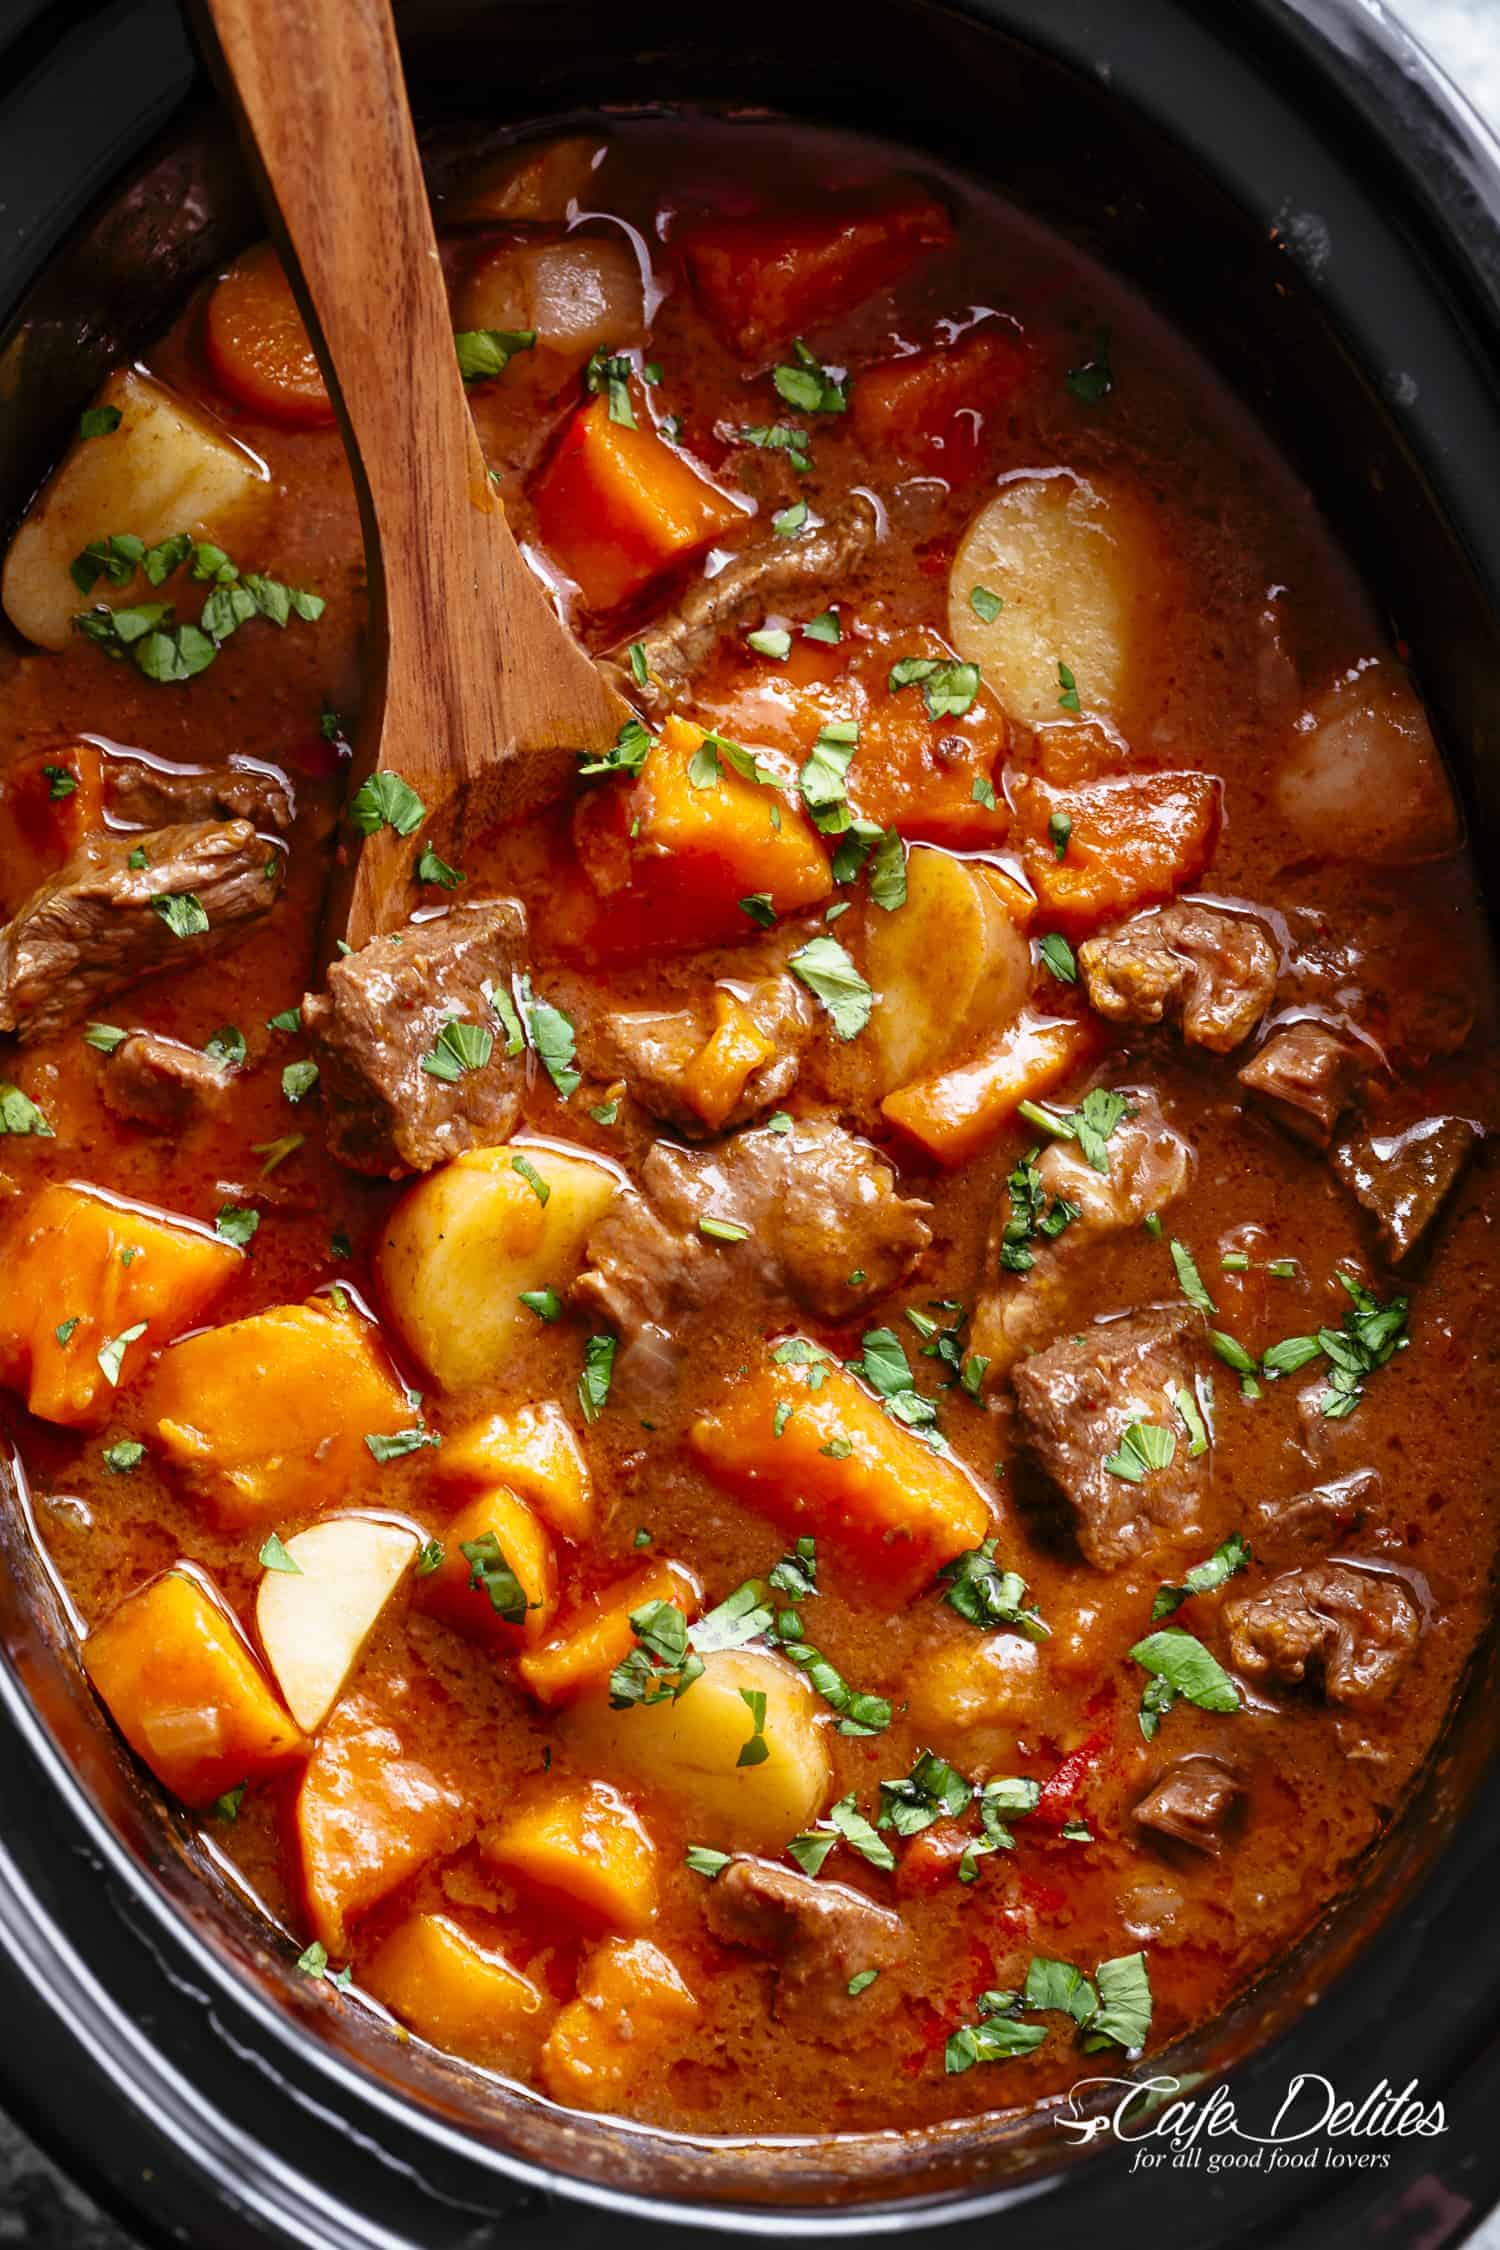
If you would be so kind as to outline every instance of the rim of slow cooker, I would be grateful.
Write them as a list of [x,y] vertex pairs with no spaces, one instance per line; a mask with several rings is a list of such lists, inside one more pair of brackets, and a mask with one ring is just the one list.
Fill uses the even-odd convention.
[[[262,2137],[238,2129],[232,2095],[222,2106],[203,2089],[215,2081],[202,2053],[174,2061],[147,2020],[128,2021],[101,1972],[44,1906],[45,1891],[0,1835],[0,1986],[13,2034],[0,2049],[0,2086],[11,2109],[92,2192],[140,2233],[181,2242],[181,2220],[161,2204],[170,2177],[177,2213],[190,2209],[192,2184],[212,2181],[217,2202],[200,2204],[215,2250],[265,2244],[286,2250],[399,2250],[411,2240],[318,2183],[312,2166],[284,2162]],[[538,2162],[471,2141],[318,2043],[223,1958],[193,1949],[191,1928],[105,1820],[8,1662],[0,1670],[0,1694],[16,1738],[0,1755],[7,1778],[40,1783],[38,1830],[113,1887],[116,1910],[146,1910],[108,1933],[116,1946],[125,1935],[162,1964],[181,2031],[229,2002],[273,2051],[251,2055],[243,2026],[214,2021],[235,2066],[263,2079],[285,2061],[367,2114],[366,2135],[382,2123],[496,2185],[555,2191],[571,2204],[569,2224],[625,2219],[785,2237],[894,2231],[983,2219],[1046,2195],[1050,2238],[1061,2246],[1059,2194],[1097,2223],[1101,2191],[1120,2222],[1122,2182],[1085,2173],[851,2209],[690,2203],[560,2173]],[[1211,36],[1246,53],[1262,76],[1298,57],[1306,80],[1277,88],[1285,104],[1331,106],[1343,130],[1386,164],[1389,204],[1400,192],[1444,281],[1454,319],[1493,353],[1500,340],[1500,143],[1377,0],[1260,0]],[[7,50],[23,86],[53,48],[101,35],[96,66],[112,75],[127,46],[135,51],[141,100],[114,142],[91,150],[82,173],[31,230],[31,270],[39,270],[103,185],[143,151],[178,110],[197,79],[193,53],[158,0],[98,0],[87,14],[43,0],[22,0],[23,21]],[[1139,50],[1127,71],[1112,57],[1113,83],[1138,113],[1251,211],[1272,218],[1243,147],[1232,150],[1158,79],[1143,84]],[[1500,531],[1483,523],[1481,480],[1463,474],[1462,417],[1436,448],[1425,419],[1417,449],[1444,510],[1500,590]],[[1055,0],[944,0],[953,13],[975,16],[1077,68],[1091,61],[1078,21],[1060,22]],[[1483,1855],[1472,1796],[1423,1905],[1426,1918],[1466,1885],[1484,1886]],[[1479,2120],[1500,2090],[1500,2041],[1477,2023],[1460,2040],[1463,2113]],[[481,2216],[517,2223],[525,2211],[483,2210],[429,2185],[423,2191],[468,2221]],[[1363,350],[1371,335],[1335,286],[1328,291],[1343,331]],[[281,2071],[278,2096],[306,2116],[318,2094]],[[1482,2160],[1484,2208],[1500,2194],[1500,2146]],[[79,2117],[65,2095],[85,2058],[92,2105]],[[1239,2240],[1266,2220],[1246,2208],[1216,2240]],[[1403,1942],[1402,1930],[1379,1929],[1361,1961]],[[1305,2230],[1301,2221],[1278,2232],[1289,2250]],[[1316,2239],[1331,2242],[1324,2194]],[[1282,2033],[1243,2070],[1288,2044]],[[349,2134],[350,2115],[331,2110],[328,2119]]]

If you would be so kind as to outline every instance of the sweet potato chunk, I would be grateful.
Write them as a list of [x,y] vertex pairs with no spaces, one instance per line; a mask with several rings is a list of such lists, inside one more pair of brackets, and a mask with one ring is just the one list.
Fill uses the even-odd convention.
[[246,1779],[259,1779],[306,1752],[305,1740],[270,1688],[236,1624],[209,1584],[192,1567],[177,1567],[130,1595],[86,1641],[82,1653],[87,1675],[131,1748],[182,1803],[201,1808]]
[[8,916],[71,858],[86,834],[104,826],[105,788],[101,751],[87,741],[64,739],[13,760],[0,777],[0,916]]
[[676,1604],[689,1618],[697,1613],[702,1591],[693,1575],[675,1562],[656,1562],[585,1599],[544,1643],[523,1655],[517,1668],[530,1692],[545,1704],[565,1703],[606,1678],[637,1644],[630,1622],[631,1613],[657,1600]]
[[731,990],[721,984],[714,990],[715,1030],[682,1072],[682,1094],[690,1106],[712,1131],[722,1126],[740,1100],[751,1077],[777,1054],[775,1044],[756,1023],[750,1007]]
[[705,549],[744,518],[745,506],[720,490],[652,428],[638,392],[634,428],[610,418],[608,397],[601,395],[576,413],[532,492],[538,526],[549,552],[575,582],[591,611],[609,610],[636,595],[659,574]]
[[788,790],[747,778],[719,753],[703,757],[704,729],[676,717],[667,720],[632,786],[609,782],[584,798],[573,821],[575,847],[598,904],[585,941],[592,951],[628,954],[727,942],[752,935],[754,926],[738,903],[746,895],[767,894],[776,913],[788,913],[825,899],[833,888],[828,852],[806,814]]
[[150,1353],[199,1320],[244,1262],[241,1251],[166,1213],[147,1211],[78,1185],[53,1183],[15,1210],[0,1242],[0,1380],[24,1393],[29,1410],[45,1420],[88,1427],[106,1419],[116,1384],[136,1374]]
[[656,1853],[651,1837],[631,1804],[613,1787],[603,1782],[561,1783],[553,1781],[519,1801],[480,1841],[484,1858],[592,1928],[607,1927],[632,1935],[644,1930],[655,1917],[657,1905]]
[[378,1480],[379,1467],[364,1441],[368,1435],[388,1435],[412,1425],[416,1416],[379,1354],[372,1329],[351,1311],[341,1311],[330,1301],[276,1307],[188,1339],[162,1357],[148,1403],[160,1444],[196,1498],[203,1500],[226,1528],[249,1527],[273,1518],[315,1512]]
[[336,1957],[347,1951],[348,1924],[435,1857],[459,1848],[473,1825],[464,1799],[425,1765],[409,1757],[397,1729],[374,1699],[355,1693],[338,1706],[317,1745],[298,1789],[293,1821],[309,1915],[315,1937]]
[[402,1921],[384,1941],[362,1973],[361,1984],[402,2022],[435,2047],[485,2066],[510,2061],[520,2040],[537,2029],[536,2019],[546,2005],[541,1991],[499,1953],[482,1946],[447,1916],[426,1912]]
[[1015,332],[988,330],[966,337],[956,344],[879,363],[858,372],[851,385],[850,408],[854,430],[868,451],[917,465],[956,484],[971,475],[979,462],[983,422],[1004,413],[1028,369],[1030,355]]
[[[768,1362],[734,1378],[717,1407],[694,1422],[690,1436],[694,1449],[718,1481],[791,1533],[811,1532],[851,1548],[869,1574],[894,1589],[915,1590],[954,1554],[978,1545],[988,1531],[989,1514],[982,1494],[956,1462],[935,1453],[889,1416],[849,1373],[824,1359],[816,1366]],[[791,1407],[777,1434],[778,1407]],[[823,1378],[815,1390],[808,1380],[812,1372]]]
[[557,1571],[551,1541],[546,1530],[524,1499],[501,1484],[471,1500],[448,1524],[442,1537],[445,1558],[437,1570],[419,1582],[422,1605],[471,1638],[509,1649],[538,1639],[551,1621],[557,1605]]
[[944,1165],[959,1165],[994,1136],[1023,1100],[1036,1099],[1083,1062],[1098,1044],[1099,1032],[1089,1021],[1071,1018],[1047,1019],[1028,1008],[971,1060],[899,1088],[882,1101],[882,1112]]
[[698,2014],[698,2002],[668,1956],[646,1939],[609,1939],[590,1957],[579,1983],[578,1996],[559,2012],[542,2052],[539,2068],[548,2091],[555,2100],[588,2109],[617,2108],[642,2065],[642,2051],[657,2047],[688,2026]]
[[[1159,772],[1124,775],[1061,791],[1034,777],[1017,782],[1014,791],[1024,866],[1046,917],[1071,931],[1085,930],[1174,893],[1200,875],[1209,858],[1218,823],[1221,786],[1214,777],[1192,772]],[[1065,854],[1059,861],[1048,826],[1054,813],[1072,821]]]
[[680,251],[696,297],[713,325],[740,358],[756,362],[806,330],[826,326],[899,277],[925,251],[946,246],[952,238],[951,222],[942,204],[907,184],[879,196],[863,195],[840,204],[827,198],[817,212],[724,220],[699,226],[682,238]]
[[433,1470],[443,1481],[467,1487],[505,1485],[532,1505],[551,1529],[575,1544],[587,1540],[595,1525],[595,1508],[589,1468],[572,1427],[558,1402],[544,1401],[493,1413],[450,1434],[433,1460]]

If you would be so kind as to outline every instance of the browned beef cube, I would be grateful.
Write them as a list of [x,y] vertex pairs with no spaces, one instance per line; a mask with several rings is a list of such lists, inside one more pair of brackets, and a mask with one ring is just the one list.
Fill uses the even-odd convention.
[[268,846],[246,821],[196,823],[138,834],[95,835],[72,861],[27,900],[0,933],[0,1031],[14,1031],[24,1043],[50,1036],[147,976],[188,966],[235,943],[245,930],[268,913],[280,891],[286,861],[280,847]]
[[1317,1020],[1304,1018],[1275,1031],[1260,1050],[1238,1073],[1240,1083],[1267,1108],[1276,1121],[1299,1139],[1326,1150],[1339,1120],[1351,1103],[1366,1073],[1359,1049]]
[[715,1011],[707,997],[698,1006],[655,1010],[609,1010],[580,1035],[580,1054],[590,1074],[608,1081],[623,1077],[635,1101],[690,1139],[741,1126],[782,1100],[795,1082],[814,1027],[812,1003],[796,979],[784,974],[759,979],[743,994],[748,1019],[776,1051],[748,1077],[741,1095],[726,1115],[711,1126],[688,1098],[684,1083],[689,1067],[715,1031]]
[[117,819],[144,828],[231,817],[246,820],[256,829],[284,834],[292,825],[294,806],[290,785],[278,771],[249,763],[198,769],[167,767],[136,758],[112,757],[105,764],[105,789],[109,810]]
[[[827,1118],[799,1118],[784,1134],[765,1127],[739,1133],[701,1153],[657,1143],[641,1167],[643,1194],[617,1197],[589,1240],[589,1266],[575,1287],[575,1299],[608,1319],[627,1344],[663,1337],[695,1317],[716,1295],[753,1292],[771,1306],[797,1306],[830,1321],[845,1319],[907,1277],[930,1240],[926,1203],[900,1196],[892,1168],[872,1147]],[[746,1238],[727,1244],[703,1236],[702,1219],[725,1221],[747,1228]]]
[[1392,1263],[1399,1263],[1416,1248],[1456,1183],[1481,1135],[1478,1127],[1463,1117],[1436,1115],[1391,1136],[1365,1134],[1341,1144],[1332,1160],[1339,1177],[1378,1223],[1383,1248]]
[[110,1057],[102,1077],[101,1090],[105,1104],[119,1116],[155,1129],[177,1131],[224,1111],[230,1095],[233,1077],[223,1066],[202,1051],[151,1032],[139,1031],[130,1034]]
[[851,1888],[749,1856],[737,1856],[710,1887],[704,1902],[705,1920],[719,1938],[774,1957],[778,1963],[773,2007],[777,2017],[817,2028],[832,2029],[850,2010],[849,1982],[858,1975],[896,1966],[908,1953],[908,1934],[900,1917]]
[[1211,1856],[1219,1855],[1232,1820],[1245,1794],[1243,1781],[1225,1762],[1209,1754],[1192,1754],[1180,1758],[1162,1772],[1133,1810],[1136,1824]]
[[1255,1552],[1261,1557],[1268,1547],[1284,1551],[1323,1551],[1347,1533],[1358,1527],[1380,1496],[1383,1481],[1377,1471],[1365,1467],[1285,1499],[1261,1498],[1255,1507]]
[[[1013,1376],[1022,1439],[1063,1502],[1079,1551],[1097,1567],[1108,1570],[1155,1548],[1164,1537],[1179,1539],[1197,1531],[1204,1480],[1203,1460],[1189,1457],[1187,1434],[1176,1405],[1178,1391],[1193,1389],[1201,1320],[1185,1306],[1101,1322],[1017,1364]],[[1137,1422],[1174,1435],[1171,1460],[1161,1467],[1147,1467],[1125,1437]]]
[[1092,1007],[1116,1023],[1154,1024],[1176,1017],[1187,1041],[1224,1054],[1248,1037],[1270,1004],[1278,972],[1277,951],[1262,926],[1250,917],[1181,901],[1153,913],[1141,914],[1080,946],[1078,961]]
[[1282,1686],[1319,1685],[1328,1701],[1356,1707],[1385,1699],[1391,1692],[1420,1638],[1421,1618],[1414,1599],[1401,1582],[1391,1576],[1338,1563],[1325,1563],[1283,1573],[1256,1595],[1225,1606],[1232,1664],[1249,1680]]
[[[525,1085],[525,1057],[507,1057],[505,1035],[485,987],[508,993],[512,974],[524,961],[525,911],[516,900],[504,899],[462,908],[374,940],[331,964],[325,993],[305,997],[301,1016],[319,1066],[321,1087],[329,1115],[329,1145],[341,1162],[362,1173],[393,1178],[429,1168],[467,1149],[507,1141],[518,1119]],[[457,1022],[488,1032],[493,1040],[489,1059],[479,1067],[455,1068],[440,1055],[438,1041],[448,1025]]]

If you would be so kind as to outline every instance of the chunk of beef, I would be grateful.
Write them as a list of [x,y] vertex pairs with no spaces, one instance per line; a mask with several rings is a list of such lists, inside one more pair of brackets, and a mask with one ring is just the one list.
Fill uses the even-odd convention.
[[1255,1506],[1255,1553],[1262,1555],[1268,1545],[1283,1550],[1309,1547],[1324,1550],[1361,1524],[1383,1489],[1379,1472],[1365,1467],[1285,1499],[1261,1499]]
[[1289,1571],[1271,1581],[1260,1594],[1226,1605],[1224,1614],[1233,1665],[1249,1680],[1289,1687],[1317,1683],[1329,1702],[1356,1707],[1388,1698],[1417,1645],[1421,1629],[1420,1613],[1412,1596],[1397,1579],[1334,1561]]
[[[892,1168],[875,1150],[827,1118],[803,1118],[784,1133],[756,1127],[699,1153],[656,1144],[641,1167],[643,1194],[618,1196],[589,1238],[588,1266],[573,1290],[575,1300],[608,1320],[626,1342],[665,1358],[672,1336],[721,1294],[758,1291],[769,1303],[803,1308],[830,1322],[846,1319],[909,1275],[930,1240],[926,1203],[900,1196]],[[748,1228],[745,1240],[725,1243],[703,1235],[701,1219],[724,1220]]]
[[703,1906],[708,1927],[720,1938],[778,1959],[773,2009],[777,2018],[819,2028],[834,2026],[850,2009],[849,1981],[860,1974],[892,1968],[905,1958],[910,1944],[902,1918],[848,1886],[818,1879],[751,1856],[736,1856],[709,1888]]
[[[1054,1141],[1036,1161],[1037,1180],[1044,1199],[1043,1219],[1065,1207],[1075,1214],[1054,1237],[1038,1231],[1024,1242],[1006,1241],[1017,1197],[1008,1185],[1002,1189],[990,1225],[985,1272],[994,1277],[980,1293],[971,1330],[971,1349],[990,1362],[986,1380],[995,1383],[1024,1351],[1040,1346],[1065,1323],[1074,1277],[1082,1284],[1091,1272],[1089,1255],[1104,1237],[1137,1230],[1147,1216],[1162,1210],[1187,1189],[1194,1159],[1191,1145],[1166,1119],[1151,1089],[1128,1089],[1132,1110],[1108,1139],[1109,1173],[1096,1172],[1073,1141]],[[1022,1271],[1014,1270],[1018,1254],[1032,1261]],[[1097,1302],[1097,1280],[1089,1288],[1090,1310]]]
[[118,820],[143,828],[214,819],[243,819],[259,830],[284,834],[291,829],[295,808],[290,784],[278,771],[260,765],[232,763],[216,768],[181,768],[152,765],[137,759],[116,757],[105,761],[105,788],[107,808]]
[[[877,534],[877,515],[872,501],[856,493],[843,508],[799,540],[772,538],[736,554],[715,577],[697,582],[676,610],[655,623],[640,639],[648,672],[642,687],[633,669],[620,675],[625,693],[651,716],[663,714],[707,663],[721,637],[747,615],[807,592],[815,596],[844,579]],[[614,661],[623,665],[623,651]]]
[[[502,899],[462,908],[378,938],[330,965],[325,992],[304,998],[301,1019],[312,1042],[330,1120],[329,1144],[338,1159],[357,1172],[393,1178],[428,1169],[468,1148],[499,1144],[508,1139],[519,1117],[525,1082],[525,1058],[506,1056],[504,1035],[484,987],[505,989],[523,958],[526,933],[525,911],[516,900]],[[424,1068],[446,1026],[455,1020],[490,1031],[494,1042],[489,1061],[449,1077]]]
[[1275,1030],[1262,1048],[1238,1073],[1240,1083],[1294,1136],[1318,1148],[1327,1149],[1337,1123],[1352,1102],[1365,1076],[1365,1064],[1357,1047],[1319,1021],[1307,1017]]
[[[1193,1388],[1201,1321],[1185,1306],[1094,1324],[1079,1338],[1066,1338],[1015,1366],[1013,1381],[1022,1439],[1060,1497],[1082,1555],[1100,1569],[1112,1569],[1158,1545],[1165,1536],[1177,1540],[1199,1532],[1199,1505],[1205,1480],[1203,1461],[1191,1459],[1175,1400],[1178,1390]],[[1139,1421],[1176,1434],[1172,1461],[1132,1480],[1131,1469],[1140,1467],[1132,1451],[1121,1452],[1125,1431]]]
[[804,1051],[815,1029],[813,1006],[804,988],[789,975],[776,975],[744,987],[718,987],[740,1003],[745,1025],[774,1051],[749,1071],[737,1100],[722,1114],[693,1069],[716,1030],[716,1000],[676,1010],[622,1010],[600,1016],[580,1037],[580,1054],[589,1072],[608,1081],[623,1077],[635,1100],[690,1139],[741,1126],[785,1097],[798,1076]]
[[1209,1754],[1193,1754],[1177,1759],[1158,1776],[1145,1796],[1133,1808],[1136,1824],[1207,1855],[1219,1856],[1227,1832],[1245,1794],[1244,1782],[1228,1764]]
[[232,1084],[232,1074],[205,1052],[151,1032],[135,1031],[124,1040],[109,1059],[101,1079],[101,1093],[107,1107],[125,1119],[162,1131],[178,1131],[225,1112]]
[[1365,1134],[1344,1142],[1334,1153],[1333,1164],[1338,1176],[1377,1221],[1382,1245],[1391,1263],[1400,1263],[1417,1247],[1455,1185],[1482,1134],[1475,1124],[1459,1116],[1434,1116],[1391,1136]]
[[285,864],[283,851],[264,842],[246,821],[196,823],[138,834],[92,836],[71,862],[30,897],[0,932],[0,1031],[14,1031],[24,1043],[48,1037],[145,977],[193,965],[206,955],[224,950],[268,913],[280,891]]
[[1178,902],[1151,913],[1141,914],[1079,946],[1078,962],[1092,1008],[1113,1022],[1156,1025],[1170,1016],[1179,1021],[1185,1041],[1225,1054],[1249,1036],[1271,1002],[1278,971],[1278,953],[1262,926],[1248,916],[1187,902]]

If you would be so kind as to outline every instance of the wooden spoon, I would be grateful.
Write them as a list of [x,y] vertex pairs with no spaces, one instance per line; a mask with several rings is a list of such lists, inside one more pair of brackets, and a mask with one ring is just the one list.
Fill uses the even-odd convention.
[[559,795],[583,751],[601,752],[631,713],[562,624],[519,550],[484,460],[458,372],[450,310],[387,0],[201,0],[269,209],[344,433],[361,509],[370,583],[372,663],[351,788],[376,768],[402,776],[435,817],[406,839],[388,825],[340,854],[326,935],[355,945],[408,919],[417,902],[410,869],[435,825],[445,843],[459,825],[469,833]]

